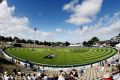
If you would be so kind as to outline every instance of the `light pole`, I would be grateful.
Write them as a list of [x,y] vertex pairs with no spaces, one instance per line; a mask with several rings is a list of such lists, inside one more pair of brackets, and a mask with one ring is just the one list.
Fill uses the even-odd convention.
[[34,31],[34,46],[35,44],[35,33],[37,29],[35,26]]

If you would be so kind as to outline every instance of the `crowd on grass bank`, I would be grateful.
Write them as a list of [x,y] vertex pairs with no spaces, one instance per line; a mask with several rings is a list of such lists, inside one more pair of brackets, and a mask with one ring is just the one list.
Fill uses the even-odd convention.
[[[72,68],[70,68],[66,70],[59,70],[57,71],[47,70],[43,68],[35,68],[31,71],[26,73],[25,71],[21,69],[15,68],[11,70],[12,74],[11,72],[10,74],[8,70],[3,70],[5,71],[0,70],[0,80],[120,80],[120,67],[119,63],[120,61],[118,60],[113,60],[110,62],[103,63],[106,65],[92,66],[91,65],[92,70],[95,70],[91,72],[87,71],[90,69],[88,68],[89,69],[83,68],[85,67],[79,69],[79,70]],[[95,72],[102,74],[99,76],[96,75],[97,77],[93,79],[88,79],[83,77],[87,75],[88,76],[95,75],[94,71],[97,71]],[[24,68],[27,69],[27,67]]]
[[[86,74],[87,71],[83,69],[80,69],[79,71],[75,69],[70,69],[66,71],[61,70],[59,71],[47,71],[49,70],[34,71],[34,70],[30,72],[26,73],[22,70],[14,68],[12,71],[12,74],[11,74],[7,71],[6,70],[0,73],[0,80],[85,80],[79,77],[84,76],[82,75]],[[115,65],[117,66],[98,66],[91,68],[93,69],[100,73],[102,73],[101,76],[101,78],[97,78],[93,80],[120,80],[120,65]],[[95,75],[94,73],[91,75]]]
[[65,73],[67,72],[62,71],[62,70],[58,72],[49,71],[45,71],[39,72],[41,71],[37,72],[34,71],[29,73],[24,73],[23,71],[19,70],[13,69],[13,75],[9,74],[6,70],[4,73],[0,73],[0,80],[78,80],[78,74],[76,70],[71,70],[69,74]]

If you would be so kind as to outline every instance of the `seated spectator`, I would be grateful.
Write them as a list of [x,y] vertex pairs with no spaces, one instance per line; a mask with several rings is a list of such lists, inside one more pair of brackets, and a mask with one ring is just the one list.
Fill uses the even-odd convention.
[[72,74],[68,76],[66,80],[75,80],[75,79]]
[[4,74],[0,73],[0,80],[3,80],[3,75]]
[[32,79],[30,74],[28,74],[27,79],[27,80],[31,80]]
[[65,79],[63,75],[59,75],[58,78],[58,80],[65,80]]
[[25,76],[26,75],[21,75],[22,80],[27,80]]
[[13,72],[16,76],[17,72],[16,67],[14,70],[13,68]]
[[36,80],[36,75],[34,73],[33,76],[31,78],[32,80]]
[[75,74],[73,76],[77,78],[78,78],[78,73],[76,71]]
[[48,78],[49,77],[45,76],[44,75],[43,80],[48,80]]
[[37,77],[41,77],[41,74],[40,71],[37,75]]
[[17,73],[19,77],[21,74],[20,68]]
[[51,75],[49,75],[48,78],[48,80],[54,80],[53,76]]
[[13,80],[13,76],[9,75],[9,76],[8,80]]
[[81,77],[84,73],[84,71],[81,67],[80,71]]
[[117,73],[113,75],[113,80],[120,80],[120,73]]
[[8,80],[9,79],[9,75],[8,74],[4,74],[4,80]]
[[103,77],[103,80],[112,80],[112,79],[111,75],[109,71],[106,71],[106,72]]
[[54,77],[55,80],[58,80],[58,76],[56,74]]

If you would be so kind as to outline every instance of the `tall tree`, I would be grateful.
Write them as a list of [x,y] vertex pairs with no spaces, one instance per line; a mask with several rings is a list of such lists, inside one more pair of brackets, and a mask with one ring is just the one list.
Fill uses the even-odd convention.
[[120,36],[120,32],[119,35],[117,36]]
[[39,42],[38,39],[37,41],[36,39],[35,42],[38,46]]
[[3,0],[0,0],[0,4],[1,4]]
[[13,41],[12,37],[8,37],[8,41],[12,42]]
[[65,46],[69,46],[70,44],[67,40],[65,43]]
[[99,38],[95,37],[94,36],[91,40],[91,41],[96,42],[100,41],[99,40]]
[[88,46],[87,42],[85,40],[83,43],[84,46]]

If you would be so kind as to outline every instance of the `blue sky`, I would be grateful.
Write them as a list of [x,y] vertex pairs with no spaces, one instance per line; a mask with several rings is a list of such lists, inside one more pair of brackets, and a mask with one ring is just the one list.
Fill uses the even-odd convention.
[[30,21],[30,25],[31,27],[35,26],[37,27],[38,25],[38,28],[45,30],[52,30],[57,27],[59,27],[59,25],[61,25],[65,24],[64,21],[69,15],[62,10],[62,6],[65,5],[63,4],[69,2],[69,0],[52,0],[54,1],[46,0],[35,0],[37,1],[33,0],[9,0],[10,5],[15,5],[16,7],[15,15],[19,16],[20,15],[29,17]]
[[[63,5],[68,3],[72,0],[8,0],[8,4],[11,6],[15,5],[14,6],[16,7],[15,14],[17,16],[27,16],[30,20],[30,26],[33,27],[35,26],[41,29],[46,30],[46,31],[55,29],[56,27],[60,27],[64,28],[66,27],[67,29],[71,29],[72,26],[72,30],[74,28],[78,28],[74,25],[65,23],[65,21],[68,17],[69,19],[70,13],[65,12],[62,8],[63,8]],[[101,17],[105,15],[110,15],[116,12],[116,11],[120,11],[120,4],[119,6],[120,0],[104,0],[103,3],[102,8],[101,6],[101,10],[97,15],[98,20]],[[79,0],[79,4],[80,3],[84,0]]]
[[[12,27],[13,29],[16,28],[19,30],[15,32],[9,29],[10,28],[12,28],[10,26],[6,27],[8,29],[4,30],[4,29],[1,25],[5,25],[0,20],[0,24],[1,24],[0,27],[2,30],[2,32],[0,32],[1,35],[10,36],[15,37],[13,36],[17,36],[21,38],[32,39],[33,39],[32,32],[33,34],[33,28],[36,27],[37,27],[38,31],[36,34],[36,39],[42,41],[46,40],[49,41],[64,41],[77,42],[81,42],[85,40],[89,40],[91,37],[96,36],[100,38],[102,40],[106,40],[111,38],[116,35],[120,32],[118,29],[120,29],[119,21],[120,17],[120,4],[119,6],[120,0],[6,0],[4,2],[0,4],[0,6],[5,7],[5,8],[0,9],[1,11],[5,13],[6,13],[7,16],[3,17],[6,18],[9,16],[13,18],[13,22],[10,22],[8,25],[14,24],[16,27]],[[15,24],[16,20],[19,23]],[[80,28],[81,26],[83,29],[82,31]],[[2,10],[6,9],[6,11],[5,12]],[[0,17],[1,20],[3,18],[1,17]],[[11,10],[8,9],[11,8]],[[0,14],[3,15],[2,13]],[[117,27],[112,27],[115,26]],[[103,33],[105,34],[100,34]],[[25,31],[26,29],[26,33]],[[31,37],[30,35],[31,33]]]

